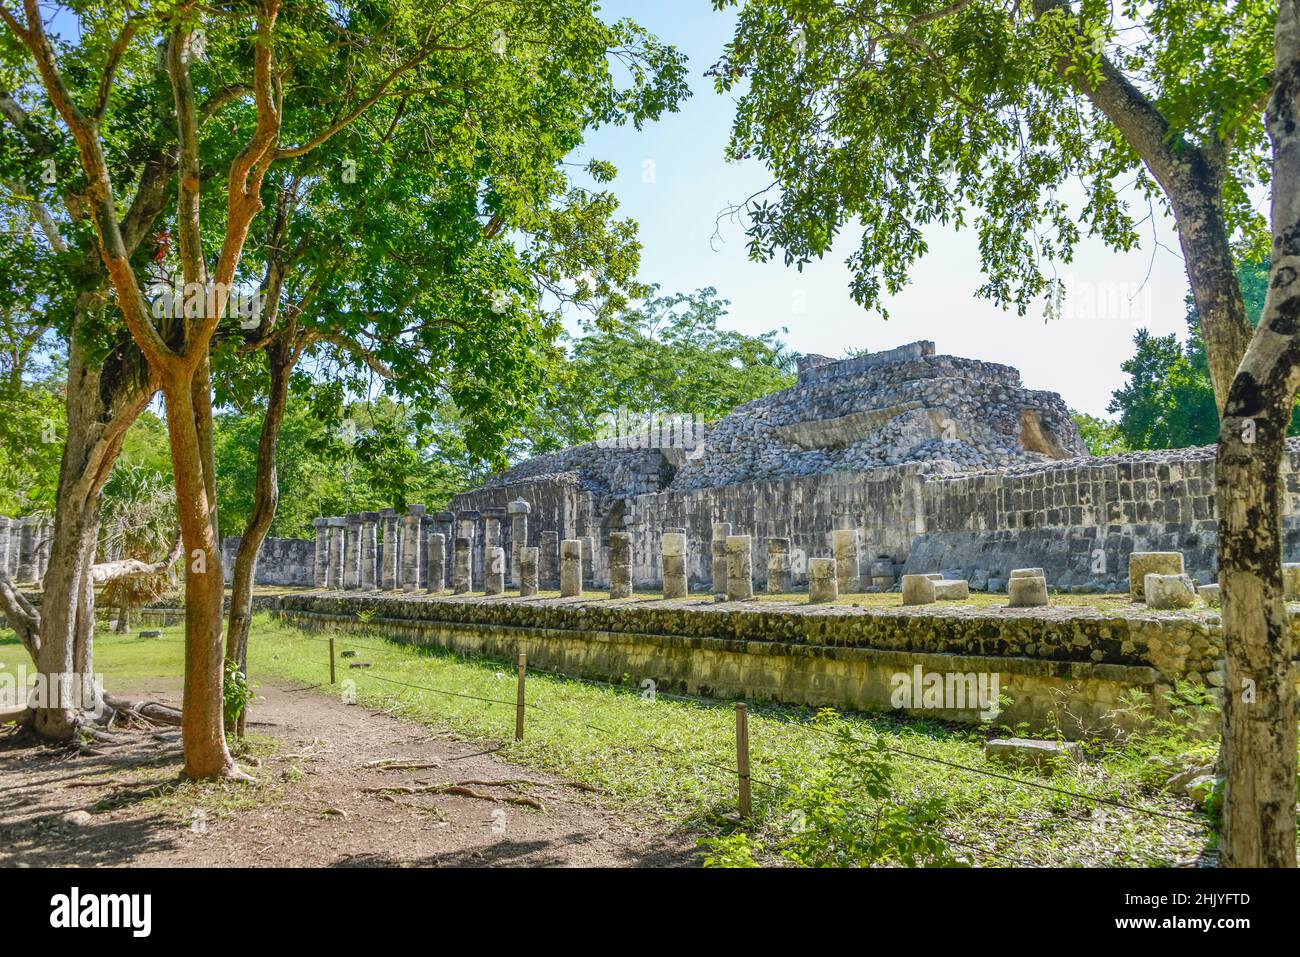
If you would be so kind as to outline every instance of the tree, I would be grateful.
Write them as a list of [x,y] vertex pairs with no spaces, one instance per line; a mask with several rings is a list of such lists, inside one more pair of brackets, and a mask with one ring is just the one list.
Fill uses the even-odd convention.
[[[1107,411],[1119,414],[1119,428],[1129,446],[1135,449],[1181,448],[1213,444],[1219,435],[1219,418],[1195,304],[1189,297],[1187,318],[1188,330],[1186,345],[1181,345],[1175,335],[1153,336],[1143,328],[1135,336],[1135,354],[1121,366],[1129,376],[1129,382],[1114,394]],[[1267,286],[1268,263],[1250,262],[1238,268],[1248,320],[1253,330],[1258,325]],[[1293,418],[1290,434],[1300,434],[1300,414]]]
[[1226,866],[1296,866],[1297,724],[1292,642],[1282,586],[1281,462],[1300,384],[1300,166],[1300,1],[1280,0],[1276,26],[1274,81],[1265,119],[1273,150],[1269,281],[1261,318],[1229,391],[1218,442],[1215,473],[1226,661],[1224,708],[1225,787],[1221,857]]
[[[781,192],[774,201],[756,195],[747,205],[752,256],[769,259],[779,249],[796,265],[824,254],[849,218],[863,219],[862,243],[850,261],[856,298],[875,305],[883,288],[896,292],[926,248],[921,228],[933,222],[963,225],[972,208],[987,280],[980,293],[1023,310],[1050,286],[1040,264],[1069,259],[1083,226],[1120,250],[1137,244],[1136,223],[1114,185],[1127,175],[1152,206],[1173,214],[1200,323],[1221,429],[1216,476],[1229,684],[1254,666],[1261,707],[1225,707],[1228,789],[1225,807],[1225,863],[1295,865],[1295,700],[1280,591],[1280,521],[1277,471],[1295,391],[1287,343],[1293,264],[1278,262],[1288,245],[1297,180],[1285,150],[1293,149],[1293,4],[1248,0],[1228,5],[1205,0],[1157,0],[1149,4],[1056,0],[960,0],[934,9],[906,0],[747,0],[728,50],[713,72],[724,91],[747,79],[728,152],[736,160],[755,154],[772,169]],[[1271,180],[1273,192],[1271,282],[1263,320],[1252,337],[1234,262],[1268,255],[1269,223],[1251,207],[1251,188]],[[1069,176],[1082,182],[1087,200],[1077,219],[1057,191]],[[1271,330],[1270,306],[1279,314],[1279,329]]]
[[[617,204],[611,193],[576,188],[564,171],[565,159],[594,125],[653,119],[683,96],[681,57],[628,21],[605,25],[587,2],[549,2],[439,12],[437,22],[469,42],[432,51],[420,67],[424,84],[442,92],[436,96],[400,91],[370,107],[366,123],[339,132],[307,158],[273,170],[263,186],[274,215],[265,218],[247,266],[260,265],[263,309],[246,324],[237,352],[266,361],[250,380],[236,363],[222,390],[236,398],[250,389],[266,397],[258,444],[255,491],[235,561],[226,655],[244,674],[257,554],[275,518],[279,503],[278,444],[294,381],[313,392],[315,408],[341,425],[340,412],[349,398],[381,391],[395,399],[418,427],[432,425],[435,414],[449,406],[457,411],[460,437],[473,456],[501,463],[501,442],[523,426],[521,410],[543,386],[559,326],[557,307],[575,303],[601,318],[642,290],[634,278],[639,255],[634,223],[614,220]],[[352,431],[362,458],[389,466],[385,474],[396,478],[417,465],[407,426],[371,415],[370,428]],[[298,88],[327,100],[338,85],[334,69],[298,71]],[[312,382],[297,371],[304,357],[326,364]],[[599,182],[613,177],[608,165],[593,160],[587,167]],[[627,83],[617,83],[611,60],[630,75]],[[332,34],[323,29],[318,43],[328,45]]]
[[1090,454],[1097,456],[1103,456],[1121,454],[1131,450],[1118,424],[1107,420],[1076,411],[1071,414],[1079,430],[1082,439]]
[[708,421],[726,414],[739,405],[793,384],[793,356],[773,331],[755,337],[717,327],[730,306],[711,286],[688,293],[659,295],[657,285],[642,304],[605,323],[585,322],[582,335],[570,342],[568,360],[555,376],[556,383],[529,429],[529,454],[537,454],[597,439],[603,416],[617,416],[621,409],[632,414],[694,415]]
[[[776,182],[744,204],[752,257],[766,260],[782,250],[787,264],[801,265],[825,254],[844,225],[861,220],[861,242],[849,260],[854,297],[865,306],[878,306],[882,291],[897,292],[927,248],[922,229],[933,222],[963,227],[972,215],[987,280],[978,293],[1023,312],[1035,297],[1060,292],[1043,266],[1069,260],[1084,229],[1120,250],[1137,245],[1137,223],[1114,184],[1128,177],[1150,204],[1173,214],[1198,309],[1220,407],[1250,335],[1235,271],[1232,241],[1259,252],[1265,240],[1265,221],[1252,207],[1248,191],[1267,177],[1267,143],[1259,119],[1268,95],[1273,4],[1259,0],[1224,5],[1213,0],[1158,0],[1150,4],[1055,0],[959,0],[938,6],[902,0],[744,0],[733,41],[712,71],[724,92],[745,82],[727,155],[736,160],[756,156],[771,169]],[[1082,210],[1072,210],[1061,195],[1067,180],[1079,180],[1087,194]],[[715,8],[741,4],[739,0],[715,0]]]

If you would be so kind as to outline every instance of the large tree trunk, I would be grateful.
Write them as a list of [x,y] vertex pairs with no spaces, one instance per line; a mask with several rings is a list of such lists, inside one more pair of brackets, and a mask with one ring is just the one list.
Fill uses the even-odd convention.
[[206,362],[192,375],[183,370],[163,381],[177,501],[177,512],[185,551],[186,643],[182,713],[182,737],[185,760],[184,775],[195,779],[241,776],[226,747],[223,723],[223,659],[222,638],[224,581],[211,486],[211,407],[202,397],[211,389]]
[[1225,866],[1296,866],[1296,821],[1297,717],[1290,634],[1282,589],[1281,462],[1300,374],[1300,128],[1300,0],[1281,0],[1276,30],[1274,91],[1266,118],[1274,150],[1270,284],[1261,320],[1233,382],[1223,420],[1216,461],[1216,485],[1226,661],[1224,724],[1226,783],[1223,814],[1222,861]]
[[48,700],[35,713],[34,730],[52,740],[71,740],[89,712],[98,710],[98,692],[93,689],[93,649],[94,593],[91,578],[99,529],[102,491],[121,448],[126,429],[142,411],[155,390],[141,356],[131,343],[123,344],[106,359],[94,354],[91,336],[104,307],[103,293],[82,293],[69,342],[69,367],[66,403],[68,431],[62,460],[49,562],[44,581],[36,664],[49,689],[60,687],[73,696]]
[[[266,350],[271,381],[268,403],[260,433],[253,508],[238,547],[233,571],[230,619],[227,640],[226,660],[234,662],[243,675],[247,676],[247,652],[258,554],[274,520],[278,504],[277,448],[287,402],[290,373],[296,357],[294,348],[278,341]],[[246,713],[241,713],[237,727],[231,730],[243,735]]]

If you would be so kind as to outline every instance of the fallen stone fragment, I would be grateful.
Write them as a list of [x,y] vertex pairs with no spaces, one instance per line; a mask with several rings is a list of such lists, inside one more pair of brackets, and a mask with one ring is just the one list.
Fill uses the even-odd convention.
[[935,600],[965,600],[969,598],[969,583],[963,579],[958,580],[934,581]]
[[1181,574],[1176,575],[1168,574],[1149,573],[1145,576],[1144,585],[1145,604],[1150,608],[1160,610],[1181,609],[1191,607],[1194,603],[1196,594],[1195,585],[1188,576]]
[[1010,767],[1030,767],[1040,770],[1049,770],[1062,762],[1083,763],[1083,754],[1081,746],[1075,742],[1035,739],[1009,738],[988,740],[985,745],[985,758]]

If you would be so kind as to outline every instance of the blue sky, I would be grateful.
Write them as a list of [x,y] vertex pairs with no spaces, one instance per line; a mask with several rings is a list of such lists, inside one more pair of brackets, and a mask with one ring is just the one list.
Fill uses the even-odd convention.
[[882,349],[917,339],[933,339],[941,352],[1016,365],[1028,387],[1058,391],[1073,408],[1103,416],[1112,391],[1124,383],[1120,363],[1131,354],[1134,328],[1144,325],[1155,333],[1184,332],[1186,279],[1172,222],[1162,217],[1147,225],[1141,248],[1127,253],[1115,253],[1096,240],[1081,243],[1073,263],[1057,268],[1072,290],[1062,317],[1045,324],[1041,309],[1021,316],[974,297],[982,281],[975,233],[936,228],[926,233],[931,252],[914,268],[912,286],[889,301],[890,321],[857,307],[849,295],[845,258],[858,237],[848,232],[834,254],[800,272],[777,261],[760,265],[747,260],[743,230],[736,224],[721,223],[721,241],[713,235],[719,211],[767,185],[771,179],[757,160],[729,166],[722,160],[734,109],[731,98],[715,94],[705,73],[731,36],[735,12],[714,13],[708,0],[609,0],[601,6],[606,19],[630,16],[689,55],[689,81],[694,94],[678,113],[638,131],[630,127],[598,130],[578,155],[612,160],[620,169],[613,187],[625,214],[638,221],[643,244],[642,277],[673,293],[710,285],[732,303],[728,324],[752,334],[785,327],[785,339],[796,351],[840,355],[848,348]]

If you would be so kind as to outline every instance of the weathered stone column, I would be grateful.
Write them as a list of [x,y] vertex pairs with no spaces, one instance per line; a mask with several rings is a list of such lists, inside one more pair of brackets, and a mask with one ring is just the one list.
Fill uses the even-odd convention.
[[415,591],[419,588],[421,561],[421,545],[420,536],[422,520],[426,508],[422,505],[410,505],[402,519],[401,554],[401,587],[403,591]]
[[429,534],[427,542],[427,591],[431,594],[443,593],[445,586],[445,559],[446,555],[444,534],[440,532],[434,532]]
[[329,537],[329,545],[327,579],[327,589],[341,589],[343,585],[344,557],[345,519],[341,517],[330,517],[328,521]]
[[361,529],[362,521],[360,513],[354,513],[346,516],[346,536],[344,548],[344,589],[359,589],[361,584]]
[[632,596],[632,535],[626,532],[611,532],[610,537],[610,598],[627,598]]
[[809,559],[809,603],[825,603],[835,601],[838,597],[838,579],[835,559]]
[[596,582],[595,542],[593,536],[584,536],[579,538],[581,544],[583,581],[594,587]]
[[29,516],[20,520],[21,526],[19,537],[19,553],[15,581],[30,582],[34,580],[36,568],[35,559],[36,547],[39,534],[39,521],[35,517]]
[[313,582],[315,587],[319,589],[326,587],[327,583],[329,541],[328,518],[318,517],[313,520],[316,535],[313,571]]
[[488,570],[488,556],[490,549],[502,546],[502,525],[507,515],[506,509],[498,506],[483,509],[483,539],[480,560],[482,564],[482,572],[485,583]]
[[12,521],[7,517],[0,516],[0,573],[9,577],[10,547],[11,529]]
[[772,594],[782,594],[791,591],[790,539],[777,537],[767,539],[768,560],[767,567],[767,593]]
[[505,553],[502,547],[496,546],[487,549],[485,557],[484,589],[485,595],[493,596],[503,594],[505,586]]
[[520,498],[508,504],[508,511],[510,516],[511,530],[510,580],[512,585],[519,585],[521,581],[520,564],[520,549],[528,546],[528,517],[532,508],[528,502]]
[[726,538],[727,562],[727,597],[729,601],[739,601],[753,599],[752,564],[752,541],[750,535],[731,535]]
[[583,555],[582,540],[568,539],[560,542],[560,589],[562,597],[578,597],[582,594],[583,578]]
[[361,512],[360,543],[360,586],[363,590],[374,591],[377,587],[377,524],[380,517],[379,512]]
[[519,586],[521,598],[535,596],[538,591],[538,573],[539,551],[537,547],[525,546],[519,549]]
[[541,535],[541,543],[539,555],[539,583],[541,587],[549,590],[558,588],[559,582],[559,533],[555,531],[544,531]]
[[457,515],[458,537],[464,537],[469,541],[470,547],[469,567],[470,571],[469,583],[471,592],[476,580],[475,574],[478,563],[477,554],[478,541],[481,537],[479,527],[480,513],[476,510],[464,510]]
[[464,536],[458,536],[454,542],[453,565],[453,594],[466,594],[472,590],[471,573],[471,539]]
[[715,595],[725,593],[727,580],[727,550],[726,541],[731,532],[731,523],[713,523],[711,551],[712,561],[712,589]]
[[433,517],[436,526],[433,531],[444,536],[445,549],[444,554],[444,578],[453,565],[452,549],[456,535],[455,524],[455,514],[448,510],[437,512]]
[[386,591],[395,590],[398,586],[399,549],[398,516],[394,509],[386,508],[379,511],[383,528],[383,542],[381,562],[381,588]]
[[688,593],[688,584],[686,563],[687,557],[687,545],[685,533],[676,532],[665,532],[661,539],[663,578],[663,595],[665,599],[678,599],[686,597]]
[[857,529],[841,529],[832,531],[832,552],[837,564],[838,579],[837,584],[840,594],[848,594],[860,591],[860,567],[859,538]]

